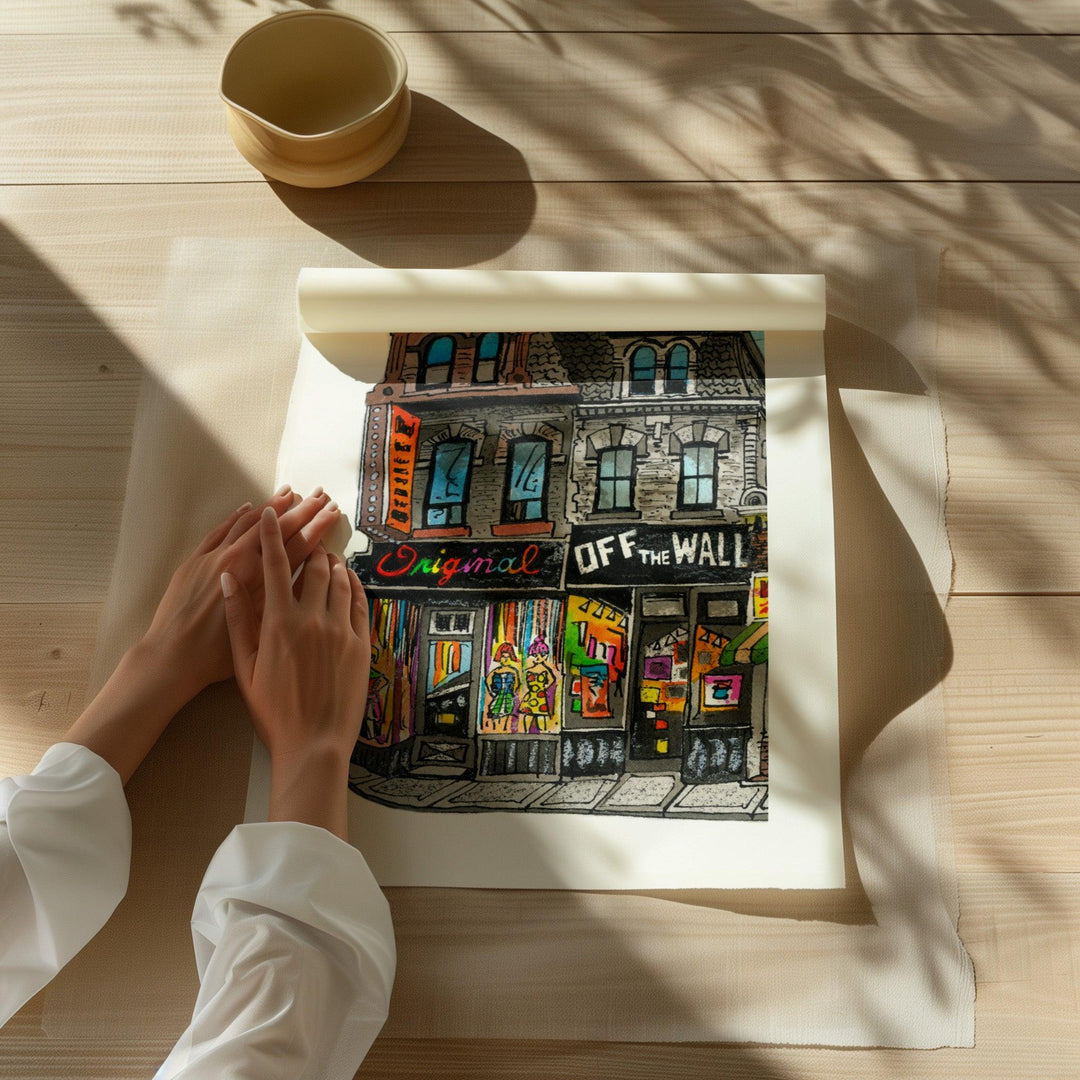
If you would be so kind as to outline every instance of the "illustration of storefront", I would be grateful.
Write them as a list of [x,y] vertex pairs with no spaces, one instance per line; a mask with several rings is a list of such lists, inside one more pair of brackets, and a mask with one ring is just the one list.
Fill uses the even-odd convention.
[[752,335],[484,334],[393,335],[385,380],[369,394],[357,525],[372,542],[352,563],[371,590],[374,645],[370,695],[353,763],[382,776],[546,780],[672,771],[688,784],[764,780],[767,648],[767,549],[762,361]]

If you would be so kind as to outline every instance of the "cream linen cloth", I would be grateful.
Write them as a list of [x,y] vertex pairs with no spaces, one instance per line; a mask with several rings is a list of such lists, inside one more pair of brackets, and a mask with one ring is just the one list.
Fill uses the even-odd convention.
[[[844,824],[848,843],[848,886],[832,892],[762,890],[611,893],[389,888],[399,957],[395,993],[383,1037],[755,1042],[896,1047],[967,1046],[974,1038],[974,974],[959,938],[940,685],[948,643],[942,611],[952,564],[943,518],[946,474],[943,426],[932,379],[938,247],[904,236],[894,240],[822,226],[801,233],[703,241],[687,255],[644,236],[625,241],[599,234],[570,253],[531,236],[498,259],[497,268],[749,271],[827,274],[829,319],[825,336],[834,483]],[[149,620],[172,567],[226,508],[269,492],[297,357],[296,281],[301,266],[364,266],[362,259],[321,235],[296,240],[177,240],[162,306],[160,346],[147,355],[116,567],[102,622],[94,678],[100,681]],[[46,992],[42,1023],[51,1036],[145,1040],[149,1031],[172,1037],[183,1028],[195,989],[185,983],[183,927],[197,883],[186,863],[192,851],[210,850],[242,814],[252,737],[228,688],[205,695],[175,722],[128,789],[137,828],[130,895],[106,928]],[[394,240],[393,252],[416,249],[415,265],[424,265],[423,236]],[[102,984],[107,993],[88,1001],[85,987]]]
[[[200,988],[189,1025],[156,1074],[156,1080],[249,1076],[269,1080],[313,1076],[350,1080],[386,1019],[395,967],[395,948],[388,906],[359,852],[323,829],[295,822],[244,824],[233,829],[214,855],[197,895],[191,923]],[[0,1025],[52,978],[100,930],[127,890],[132,824],[120,777],[101,757],[79,744],[58,743],[48,749],[30,776],[4,778],[0,788]]]

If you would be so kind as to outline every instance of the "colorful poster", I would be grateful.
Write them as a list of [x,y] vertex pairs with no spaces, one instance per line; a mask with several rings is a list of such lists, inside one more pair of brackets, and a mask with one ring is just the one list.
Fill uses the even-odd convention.
[[755,332],[391,333],[384,378],[367,395],[356,523],[368,542],[351,560],[374,599],[372,696],[353,761],[351,788],[364,799],[433,814],[500,811],[762,821],[768,818],[766,425],[763,338]]

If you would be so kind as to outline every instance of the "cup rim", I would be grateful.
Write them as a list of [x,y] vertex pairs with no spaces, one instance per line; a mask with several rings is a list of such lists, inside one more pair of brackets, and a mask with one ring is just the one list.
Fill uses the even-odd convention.
[[[218,94],[226,106],[248,117],[265,128],[288,139],[310,142],[345,135],[378,117],[395,103],[407,81],[407,61],[401,48],[388,34],[376,26],[348,13],[334,10],[293,10],[272,15],[250,27],[237,37],[223,58],[218,81]],[[345,125],[325,132],[302,133],[289,130],[270,121],[228,96],[224,89],[226,70],[236,50],[247,38],[272,23],[296,18],[311,19],[335,18],[358,25],[383,45],[397,62],[398,71],[391,90],[378,106]]]

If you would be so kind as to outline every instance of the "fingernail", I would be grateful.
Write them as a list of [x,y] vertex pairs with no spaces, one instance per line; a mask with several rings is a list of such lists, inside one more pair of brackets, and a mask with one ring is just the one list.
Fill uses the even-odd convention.
[[252,503],[249,501],[243,504],[237,509],[236,513],[243,513],[252,508]]
[[274,495],[275,498],[283,496],[288,493],[291,489],[290,485],[286,483],[282,485],[277,490]]
[[223,595],[227,599],[233,596],[236,592],[235,585],[235,581],[230,573],[224,571],[221,575],[220,582]]
[[323,495],[324,490],[322,486],[318,486],[312,491],[311,496],[313,498],[317,498]]
[[263,509],[261,518],[264,523],[276,520],[276,515],[272,507],[268,506]]
[[328,512],[338,512],[338,505],[335,501],[331,501],[324,509]]

